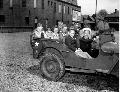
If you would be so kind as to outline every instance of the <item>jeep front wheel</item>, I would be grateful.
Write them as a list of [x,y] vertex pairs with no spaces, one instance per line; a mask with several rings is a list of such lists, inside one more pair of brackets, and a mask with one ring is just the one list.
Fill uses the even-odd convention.
[[41,58],[40,65],[40,72],[42,76],[43,77],[49,80],[56,81],[60,79],[64,74],[65,70],[65,65],[63,61],[62,61],[57,55],[53,54],[48,53],[50,54],[46,54]]

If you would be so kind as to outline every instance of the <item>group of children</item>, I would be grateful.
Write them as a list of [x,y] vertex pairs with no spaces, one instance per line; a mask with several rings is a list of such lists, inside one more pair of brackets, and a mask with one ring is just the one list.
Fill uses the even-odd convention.
[[[92,58],[86,51],[85,52],[83,47],[83,50],[81,49],[82,47],[80,44],[84,45],[84,47],[88,45],[86,44],[92,44],[90,43],[85,43],[81,44],[83,43],[78,44],[80,40],[79,41],[75,39],[85,38],[83,39],[91,39],[92,37],[91,29],[90,28],[86,26],[86,27],[80,30],[77,31],[79,31],[77,37],[75,37],[76,31],[74,28],[74,26],[71,26],[68,30],[68,27],[64,24],[61,22],[59,22],[57,27],[56,25],[53,30],[53,32],[49,27],[46,31],[42,29],[44,28],[43,27],[41,23],[38,23],[36,30],[35,28],[33,33],[35,38],[40,38],[53,39],[62,40],[68,47],[70,49],[75,52],[76,55],[79,56],[86,58],[92,59],[90,58]],[[88,48],[91,46],[86,47]]]
[[54,39],[59,39],[59,35],[58,32],[59,30],[57,26],[56,25],[53,31],[49,28],[45,31],[43,28],[42,24],[38,23],[37,28],[35,28],[33,33],[35,38],[41,38]]
[[[33,33],[35,38],[40,38],[55,39],[62,39],[66,36],[69,35],[69,31],[72,29],[76,30],[74,28],[74,26],[71,26],[68,30],[68,27],[64,24],[61,22],[57,25],[59,26],[56,25],[52,31],[51,28],[49,28],[45,31],[43,28],[42,24],[40,23],[37,24],[37,28],[34,29]],[[79,32],[80,37],[83,37],[84,36],[89,38],[90,40],[92,36],[91,29],[87,27],[85,29],[84,27],[81,31],[80,29]]]

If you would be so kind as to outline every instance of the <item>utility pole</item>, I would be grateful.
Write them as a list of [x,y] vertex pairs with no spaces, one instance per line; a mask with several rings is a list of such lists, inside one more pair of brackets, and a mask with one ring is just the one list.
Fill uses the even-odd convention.
[[95,30],[97,26],[97,20],[96,22],[97,16],[97,0],[96,0],[96,4],[95,13]]
[[97,10],[97,0],[96,0],[96,5],[95,14],[96,16]]
[[63,11],[64,6],[62,1],[61,9],[62,7],[62,21],[63,23],[64,14],[63,16],[64,11],[63,13],[64,9]]

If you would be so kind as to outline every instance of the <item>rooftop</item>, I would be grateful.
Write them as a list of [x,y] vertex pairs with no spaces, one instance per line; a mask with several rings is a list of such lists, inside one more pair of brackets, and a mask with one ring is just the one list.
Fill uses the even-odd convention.
[[64,0],[56,0],[56,1],[66,4],[77,7],[77,8],[81,8],[81,6],[76,5],[72,3],[67,2]]
[[77,5],[77,0],[61,0],[69,3],[71,3]]

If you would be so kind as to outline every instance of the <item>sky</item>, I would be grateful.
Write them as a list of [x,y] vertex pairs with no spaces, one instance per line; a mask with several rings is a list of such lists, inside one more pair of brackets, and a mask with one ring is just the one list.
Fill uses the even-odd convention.
[[[107,9],[105,10],[109,13],[111,13],[115,11],[115,9],[119,9],[119,0],[97,0],[97,12],[102,9]],[[76,0],[78,1],[78,5],[81,6],[81,11],[82,15],[91,15],[95,13],[96,4],[96,0]]]

